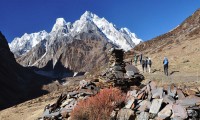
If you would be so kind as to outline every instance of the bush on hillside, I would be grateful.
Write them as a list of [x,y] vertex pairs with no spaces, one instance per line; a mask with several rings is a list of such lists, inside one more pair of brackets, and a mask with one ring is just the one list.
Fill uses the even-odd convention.
[[125,94],[122,93],[122,91],[116,88],[105,88],[107,89],[102,89],[98,94],[85,100],[80,101],[74,109],[71,114],[71,116],[72,120],[109,120],[111,112],[113,111],[113,109],[122,104],[125,100]]

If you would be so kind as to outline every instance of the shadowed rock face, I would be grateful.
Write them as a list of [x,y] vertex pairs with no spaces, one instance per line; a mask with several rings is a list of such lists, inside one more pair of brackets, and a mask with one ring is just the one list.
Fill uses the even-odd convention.
[[18,64],[15,60],[14,56],[12,52],[10,52],[6,38],[3,36],[1,32],[0,33],[0,109],[10,106],[23,101],[28,98],[33,96],[36,95],[33,91],[35,91],[39,92],[35,89],[39,88],[41,81],[35,82],[34,80],[38,79],[39,81],[39,76],[38,76],[30,70],[27,68],[25,68]]
[[196,37],[200,35],[200,9],[198,9],[194,14],[190,16],[178,26],[172,30],[164,34],[150,40],[146,42],[144,42],[138,45],[134,48],[134,50],[139,51],[149,52],[152,53],[162,51],[163,48],[166,47],[167,47],[172,44],[178,44],[182,42],[183,41],[187,40],[187,39],[192,37]]

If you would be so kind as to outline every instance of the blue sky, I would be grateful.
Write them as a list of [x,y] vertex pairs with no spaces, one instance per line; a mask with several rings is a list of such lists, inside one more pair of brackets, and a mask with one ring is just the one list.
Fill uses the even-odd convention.
[[140,38],[144,40],[148,40],[169,31],[174,28],[193,13],[200,7],[200,0],[0,0],[0,12],[1,10],[0,19],[0,31],[5,35],[10,43],[14,37],[21,36],[25,33],[29,33],[36,32],[43,30],[49,32],[53,26],[57,17],[63,17],[68,22],[73,22],[78,19],[87,10],[98,15],[100,17],[105,17],[108,21],[114,23],[118,28],[125,27],[129,28],[133,32]]

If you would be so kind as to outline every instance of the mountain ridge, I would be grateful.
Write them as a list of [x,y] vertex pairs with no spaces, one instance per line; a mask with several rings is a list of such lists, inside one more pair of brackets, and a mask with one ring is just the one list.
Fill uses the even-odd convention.
[[[119,29],[113,24],[107,21],[104,17],[102,18],[98,17],[97,15],[92,13],[88,11],[86,11],[80,18],[80,19],[75,21],[74,23],[68,22],[66,22],[64,18],[57,18],[55,24],[54,24],[52,29],[51,32],[47,33],[47,32],[43,30],[43,31],[33,33],[29,34],[24,34],[21,38],[17,37],[9,44],[10,47],[12,52],[14,53],[16,57],[18,57],[29,51],[31,49],[37,44],[41,41],[46,38],[47,40],[50,38],[48,38],[51,34],[55,34],[58,36],[71,36],[73,37],[78,34],[85,30],[83,30],[84,25],[89,21],[98,27],[100,32],[101,31],[104,35],[106,37],[107,41],[120,47],[127,51],[128,50],[132,48],[137,44],[138,44],[143,41],[142,40],[137,38],[135,34],[136,33],[131,33],[131,31],[127,28],[123,28]],[[44,36],[41,36],[35,35],[40,33],[43,32]],[[30,39],[31,36],[35,36],[35,38]],[[32,45],[32,42],[36,42],[34,43]],[[34,40],[37,39],[38,37],[38,40]]]

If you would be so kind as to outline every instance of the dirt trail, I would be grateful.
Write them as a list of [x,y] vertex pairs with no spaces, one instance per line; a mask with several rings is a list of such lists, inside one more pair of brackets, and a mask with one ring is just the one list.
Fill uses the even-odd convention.
[[154,73],[149,73],[145,71],[143,74],[142,67],[140,64],[136,66],[145,77],[145,80],[141,83],[145,84],[148,83],[148,82],[153,80],[158,82],[159,86],[162,86],[171,84],[175,84],[179,86],[183,86],[192,87],[199,86],[200,84],[200,73],[196,72],[198,73],[189,73],[178,71],[174,71],[176,70],[169,69],[169,76],[164,75],[164,74],[163,70],[158,70],[154,67],[152,67],[151,72],[152,72]]

